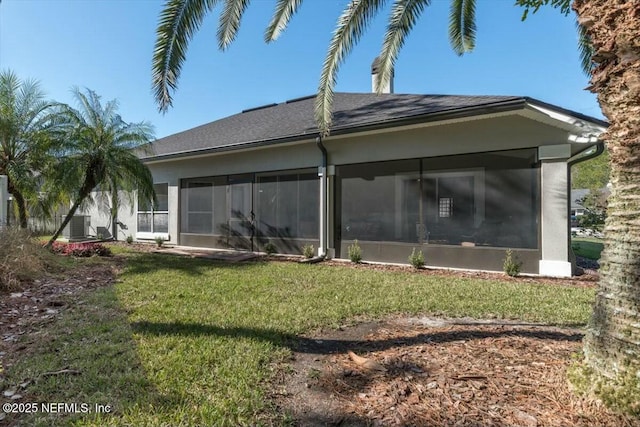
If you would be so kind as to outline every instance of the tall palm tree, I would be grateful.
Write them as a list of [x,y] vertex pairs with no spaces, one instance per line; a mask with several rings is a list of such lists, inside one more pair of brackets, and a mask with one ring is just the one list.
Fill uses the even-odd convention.
[[[605,230],[606,241],[601,264],[601,277],[594,311],[584,345],[586,364],[603,380],[627,376],[640,384],[640,80],[640,1],[606,0],[565,0],[515,0],[524,10],[523,20],[531,9],[534,13],[541,6],[557,7],[564,14],[576,11],[583,67],[591,73],[590,90],[597,94],[602,109],[611,124],[603,137],[610,152],[612,187]],[[160,111],[166,111],[171,104],[171,92],[175,90],[188,43],[206,15],[218,2],[214,0],[168,0],[160,17],[153,63],[153,84]],[[385,0],[351,0],[339,18],[323,66],[316,101],[316,121],[321,132],[328,133],[331,125],[331,103],[339,66],[373,19],[389,1]],[[379,91],[388,82],[398,52],[430,0],[393,0],[379,62]],[[473,49],[475,37],[475,0],[452,0],[449,21],[450,40],[455,53],[462,54]],[[217,44],[224,50],[233,39],[249,0],[226,0],[220,19]],[[301,0],[278,0],[274,16],[265,35],[267,42],[277,38],[301,4]]]
[[573,5],[579,21],[592,43],[594,65],[589,90],[596,93],[603,113],[611,123],[604,136],[610,155],[610,167],[611,193],[608,199],[607,216],[605,224],[605,246],[601,261],[601,274],[596,301],[589,329],[584,342],[584,351],[587,363],[591,368],[610,378],[625,374],[633,377],[640,385],[640,2],[592,1],[576,0]]
[[83,92],[74,87],[73,94],[78,104],[78,109],[67,106],[61,111],[64,118],[62,127],[66,140],[63,152],[59,152],[59,160],[56,169],[57,173],[50,182],[55,187],[66,190],[73,202],[68,213],[46,246],[50,247],[80,207],[95,202],[90,193],[97,189],[111,196],[111,215],[114,222],[120,202],[119,197],[125,194],[132,194],[135,189],[140,200],[154,201],[155,197],[152,175],[146,165],[141,162],[134,150],[150,142],[153,137],[153,127],[146,122],[134,123],[126,123],[117,112],[119,104],[113,99],[102,106],[99,95],[88,89]]
[[[38,82],[34,80],[20,80],[16,74],[8,70],[0,73],[0,174],[8,175],[8,190],[12,194],[17,206],[19,224],[22,229],[27,227],[28,210],[29,204],[37,205],[39,197],[39,183],[43,169],[51,158],[49,153],[52,146],[57,104],[46,100]],[[40,208],[46,208],[47,204],[43,204]]]

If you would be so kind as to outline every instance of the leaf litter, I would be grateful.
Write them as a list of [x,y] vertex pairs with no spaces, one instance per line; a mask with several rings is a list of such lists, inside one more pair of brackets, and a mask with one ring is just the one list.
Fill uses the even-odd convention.
[[467,426],[640,426],[640,420],[611,412],[598,401],[578,395],[572,391],[567,379],[567,369],[580,355],[583,330],[498,320],[487,320],[395,317],[383,321],[364,323],[355,326],[320,332],[302,340],[303,344],[294,352],[288,375],[282,375],[277,379],[279,392],[273,397],[280,409],[290,414],[297,426],[407,426],[430,425]]

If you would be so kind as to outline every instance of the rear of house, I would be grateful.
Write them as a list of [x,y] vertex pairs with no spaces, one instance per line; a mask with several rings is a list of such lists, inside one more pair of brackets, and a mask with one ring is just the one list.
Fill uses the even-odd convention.
[[[319,255],[348,259],[347,248],[357,240],[362,249],[363,260],[406,263],[413,248],[422,249],[428,266],[501,271],[506,249],[511,249],[523,263],[522,272],[558,276],[572,275],[569,239],[569,167],[595,148],[607,123],[526,97],[335,93],[334,117],[331,135],[322,139],[313,120],[313,96],[252,109],[154,142],[142,157],[152,171],[158,196],[157,207],[139,205],[120,211],[118,239],[150,240],[159,235],[175,245],[260,251],[271,241],[281,253],[299,254],[303,245],[314,245]],[[93,225],[108,227],[108,214],[95,210],[91,212]]]

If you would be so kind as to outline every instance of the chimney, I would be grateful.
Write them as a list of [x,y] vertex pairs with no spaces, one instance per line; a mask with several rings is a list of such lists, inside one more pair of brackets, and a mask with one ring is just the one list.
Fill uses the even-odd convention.
[[[376,82],[378,78],[379,70],[379,66],[380,58],[376,57],[373,62],[371,66],[372,88],[372,92],[376,93]],[[388,83],[382,88],[382,92],[387,94],[394,93],[394,88],[393,84],[394,76],[394,72],[392,69],[390,78]]]

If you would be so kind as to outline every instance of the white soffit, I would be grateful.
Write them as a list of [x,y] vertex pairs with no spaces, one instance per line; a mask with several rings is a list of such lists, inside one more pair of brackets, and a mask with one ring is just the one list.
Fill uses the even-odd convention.
[[600,136],[607,128],[597,123],[579,118],[572,115],[531,103],[527,103],[527,107],[519,112],[520,115],[564,130],[569,132],[568,142],[572,143],[591,144],[600,141]]

